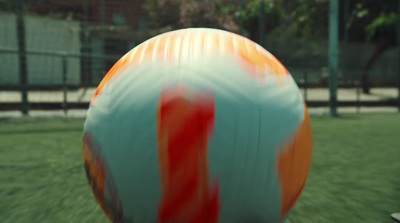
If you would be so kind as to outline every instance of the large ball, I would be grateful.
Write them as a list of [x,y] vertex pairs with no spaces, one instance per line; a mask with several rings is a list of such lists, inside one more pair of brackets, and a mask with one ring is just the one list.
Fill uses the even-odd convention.
[[114,222],[210,223],[223,222],[283,222],[298,199],[304,187],[311,163],[312,137],[309,117],[298,87],[284,66],[272,55],[254,42],[235,34],[215,29],[191,28],[166,33],[155,37],[136,47],[121,58],[106,75],[98,87],[87,114],[84,130],[83,155],[88,178],[94,195],[108,217]]

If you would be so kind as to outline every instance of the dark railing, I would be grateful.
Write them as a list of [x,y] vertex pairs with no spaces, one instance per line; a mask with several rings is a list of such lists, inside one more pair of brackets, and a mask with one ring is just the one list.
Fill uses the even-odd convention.
[[[25,54],[30,55],[58,57],[62,60],[61,66],[62,76],[61,83],[36,85],[30,84],[26,87],[21,87],[21,83],[9,84],[0,83],[0,96],[3,91],[4,95],[0,97],[0,111],[17,111],[26,108],[30,110],[63,110],[66,114],[69,109],[87,109],[89,105],[89,100],[81,101],[68,101],[68,92],[81,89],[94,89],[99,83],[82,83],[82,81],[76,84],[72,84],[68,83],[68,58],[85,58],[111,60],[114,64],[119,58],[119,56],[112,56],[63,52],[59,51],[53,52],[28,50]],[[355,98],[351,100],[341,100],[339,95],[338,107],[356,107],[358,111],[360,107],[398,107],[400,99],[398,96],[382,97],[378,100],[362,100],[360,83],[360,79],[357,75],[345,80],[339,81],[339,91],[345,89],[354,90]],[[294,75],[296,81],[303,92],[303,96],[306,102],[309,107],[329,107],[329,97],[323,98],[319,97],[315,98],[318,92],[328,91],[328,87],[327,83],[322,83],[314,81],[310,81],[310,71],[315,73],[316,69],[309,69],[298,75]],[[13,101],[7,100],[7,92],[19,92],[23,96],[23,91],[30,92],[53,92],[62,93],[62,99],[56,102],[47,100],[45,95],[41,101],[17,100]],[[16,49],[0,48],[0,53],[5,54],[17,54],[20,52]],[[379,86],[387,88],[390,87],[391,91],[396,91],[396,83],[391,86]],[[310,97],[312,94],[314,98]]]
[[[0,82],[0,93],[3,92],[17,91],[21,93],[21,95],[27,95],[28,92],[41,91],[53,92],[55,91],[63,93],[62,102],[46,102],[45,100],[38,102],[32,102],[25,99],[21,99],[21,102],[8,101],[4,102],[0,100],[0,111],[9,111],[22,110],[28,108],[28,110],[62,110],[66,113],[68,109],[74,108],[75,109],[86,109],[88,106],[88,102],[69,102],[67,95],[69,90],[73,89],[88,88],[92,88],[96,87],[98,83],[90,83],[68,84],[68,58],[83,58],[98,59],[111,60],[116,62],[120,57],[114,56],[88,54],[84,54],[56,51],[48,52],[50,51],[44,51],[30,50],[25,52],[27,56],[30,55],[56,57],[61,58],[62,82],[58,84],[29,84],[23,88],[23,83],[9,83],[5,84]],[[0,48],[0,53],[5,54],[17,54],[20,52],[16,49],[4,48]]]

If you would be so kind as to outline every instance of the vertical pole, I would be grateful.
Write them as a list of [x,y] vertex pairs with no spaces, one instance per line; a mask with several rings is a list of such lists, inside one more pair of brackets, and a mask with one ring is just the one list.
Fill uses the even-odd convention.
[[88,0],[83,0],[83,4],[84,18],[84,25],[87,26],[88,24]]
[[63,104],[64,114],[67,115],[67,108],[68,110],[67,102],[67,93],[68,89],[67,84],[67,61],[66,56],[63,56],[62,59],[62,63],[63,81]]
[[[241,12],[243,12],[245,8],[245,5],[244,0],[240,0],[240,8]],[[240,22],[239,26],[240,24],[239,29],[239,31],[241,35],[244,35],[245,32],[244,32],[242,24]]]
[[259,19],[259,44],[263,47],[265,47],[265,4],[264,0],[260,0],[260,4]]
[[[398,6],[397,12],[398,10],[397,17],[398,18],[397,25],[397,45],[398,57],[398,61],[400,61],[400,0],[398,0]],[[400,66],[399,64],[398,71],[398,109],[400,113]]]
[[103,27],[105,24],[105,0],[100,0],[100,21],[102,28],[101,26],[102,30],[104,27]]
[[20,82],[21,97],[22,105],[21,110],[23,114],[24,115],[28,115],[29,110],[28,99],[27,66],[26,54],[25,35],[25,31],[24,8],[24,0],[18,0],[17,5],[16,3],[17,25],[17,32],[18,44],[19,66],[20,70],[19,74]]
[[96,60],[96,67],[97,65],[96,74],[95,73],[96,77],[95,79],[97,84],[102,78],[103,78],[105,66],[105,62],[106,62],[103,56],[105,53],[105,46],[106,46],[105,42],[106,40],[105,31],[106,19],[105,21],[106,15],[106,5],[105,0],[100,0],[100,34],[99,38],[96,42],[96,48],[95,52],[101,55],[102,55],[102,57]]
[[91,62],[88,56],[90,51],[89,48],[89,37],[90,33],[88,29],[89,25],[88,24],[88,15],[89,11],[88,0],[83,0],[83,6],[84,18],[83,20],[81,33],[82,39],[82,51],[83,56],[81,56],[82,73],[81,76],[81,84],[83,84],[86,88],[89,84],[91,75],[90,74],[90,62]]
[[338,22],[339,0],[330,0],[330,8],[329,31],[329,58],[330,80],[329,84],[330,86],[330,107],[331,115],[335,117],[338,115],[337,110],[337,90],[338,68],[338,50],[339,46],[338,33]]
[[358,80],[362,80],[361,79],[360,75],[357,75],[358,78],[357,78],[355,82],[356,86],[356,95],[357,109],[357,113],[360,113],[360,105],[361,107],[360,103],[361,97],[360,99],[361,95],[361,82]]
[[304,73],[304,88],[303,86],[304,90],[304,99],[306,103],[308,100],[308,73],[306,70]]
[[349,16],[349,8],[350,0],[345,0],[344,7],[345,7],[344,12],[344,26],[345,30],[344,35],[344,40],[346,43],[347,45],[348,35],[348,30],[349,30],[347,25]]

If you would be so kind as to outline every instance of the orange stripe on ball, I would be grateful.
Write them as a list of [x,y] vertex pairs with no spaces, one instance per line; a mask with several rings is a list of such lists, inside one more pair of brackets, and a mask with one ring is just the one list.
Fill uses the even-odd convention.
[[311,164],[312,146],[312,138],[311,123],[306,109],[305,107],[304,119],[295,136],[295,139],[288,145],[283,148],[282,152],[278,157],[278,171],[281,187],[281,207],[280,218],[286,215],[292,209],[299,198],[302,191],[305,185],[306,179],[307,179]]

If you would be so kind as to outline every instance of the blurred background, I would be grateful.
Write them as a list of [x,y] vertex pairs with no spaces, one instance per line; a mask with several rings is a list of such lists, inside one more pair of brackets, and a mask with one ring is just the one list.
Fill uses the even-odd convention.
[[400,211],[400,141],[400,71],[399,67],[400,47],[399,22],[400,0],[171,0],[0,0],[0,222],[24,223],[37,222],[108,222],[93,197],[84,174],[81,150],[82,127],[89,103],[99,82],[118,59],[134,47],[153,36],[172,30],[188,27],[209,27],[223,29],[243,35],[257,42],[278,58],[287,68],[299,85],[312,117],[314,148],[311,171],[304,191],[287,222],[312,223],[337,222],[392,222],[388,214]]
[[[334,67],[334,83],[337,88],[337,107],[343,111],[358,112],[363,109],[368,110],[380,109],[395,111],[399,104],[399,71],[397,63],[400,54],[397,48],[398,0],[386,0],[378,2],[373,0],[338,0],[335,8],[330,11],[330,0],[197,0],[49,0],[0,0],[0,113],[4,116],[26,114],[30,111],[51,111],[56,110],[65,112],[86,109],[95,88],[114,63],[128,51],[149,38],[167,31],[188,27],[210,27],[223,29],[243,35],[257,42],[277,57],[288,69],[302,89],[307,103],[311,107],[319,108],[319,112],[326,113],[330,102],[329,79]],[[329,55],[332,49],[336,49],[333,60],[334,66],[330,66],[332,59]]]

